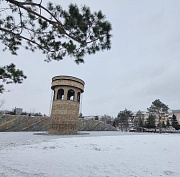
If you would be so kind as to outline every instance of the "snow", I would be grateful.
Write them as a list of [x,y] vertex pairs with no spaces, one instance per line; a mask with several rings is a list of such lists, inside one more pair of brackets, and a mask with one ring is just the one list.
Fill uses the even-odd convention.
[[34,134],[34,132],[0,132],[0,177],[165,177],[169,176],[176,177],[180,177],[180,153],[179,149],[180,145],[180,134],[158,134],[109,132],[82,132],[78,135],[62,136],[42,134],[40,133]]

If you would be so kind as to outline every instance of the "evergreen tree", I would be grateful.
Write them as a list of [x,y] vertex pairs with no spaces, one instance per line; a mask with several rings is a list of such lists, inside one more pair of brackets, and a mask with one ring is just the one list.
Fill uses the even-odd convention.
[[[27,78],[26,77],[21,70],[17,69],[16,68],[14,64],[12,64],[2,67],[0,67],[0,79],[3,83],[7,84],[14,83],[22,83],[23,79]],[[4,88],[2,84],[0,86],[0,93],[3,93],[4,92]]]
[[117,118],[117,122],[120,124],[121,128],[121,131],[124,127],[126,131],[126,133],[129,125],[129,121],[132,117],[133,114],[132,111],[125,109],[124,111],[120,111],[118,114]]
[[176,129],[177,130],[179,130],[180,128],[180,126],[177,120],[177,118],[173,113],[172,122],[172,127]]
[[140,127],[141,129],[144,125],[144,117],[143,113],[139,110],[136,114],[134,122],[134,125],[137,129],[137,131],[140,131]]
[[162,127],[165,128],[166,128],[166,125],[164,121],[162,123]]
[[151,113],[148,117],[146,124],[146,127],[149,128],[155,128],[156,126],[155,127],[155,122],[156,116],[152,114]]
[[[5,47],[3,51],[8,50],[14,55],[17,55],[19,49],[23,47],[28,50],[34,52],[37,50],[43,51],[41,52],[46,55],[45,61],[58,60],[62,60],[66,56],[74,57],[76,63],[78,64],[84,62],[85,55],[94,54],[99,51],[108,50],[111,48],[111,25],[106,19],[104,14],[100,11],[92,13],[89,7],[84,6],[80,8],[74,4],[70,4],[68,10],[63,10],[60,5],[55,5],[50,2],[45,6],[43,5],[43,1],[41,0],[40,3],[33,2],[32,0],[0,0],[1,5],[0,12],[0,40]],[[22,73],[19,75],[15,75],[17,74],[13,72],[9,73],[11,78],[16,78],[19,82],[14,81],[16,80],[11,79],[11,82],[16,83],[20,83],[26,78]],[[1,94],[4,90],[3,83],[0,87]],[[3,79],[3,75],[0,75],[0,78]],[[9,66],[1,66],[1,68],[7,67]]]
[[168,128],[170,125],[169,118],[168,118],[166,124]]
[[178,122],[176,117],[173,113],[172,120],[172,127],[174,127],[175,128],[178,124]]
[[158,125],[159,123],[160,134],[162,131],[162,116],[164,116],[166,112],[167,114],[168,112],[168,105],[166,105],[163,103],[158,99],[156,100],[153,102],[152,101],[152,105],[148,108],[147,109],[149,112],[150,113],[158,116],[159,121]]

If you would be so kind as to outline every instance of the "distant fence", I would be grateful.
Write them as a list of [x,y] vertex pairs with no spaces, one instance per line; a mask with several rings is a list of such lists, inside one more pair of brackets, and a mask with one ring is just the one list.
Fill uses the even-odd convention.
[[[178,130],[162,130],[161,133],[180,133],[180,131]],[[159,133],[159,130],[154,131],[156,130],[145,130],[142,132],[153,133]]]

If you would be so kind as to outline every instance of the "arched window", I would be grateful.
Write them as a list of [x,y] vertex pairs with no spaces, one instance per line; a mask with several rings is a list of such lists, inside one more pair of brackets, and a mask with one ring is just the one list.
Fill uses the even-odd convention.
[[77,101],[80,102],[80,92],[78,92],[77,95]]
[[57,100],[63,100],[64,98],[64,90],[63,89],[59,89],[57,95]]
[[74,96],[75,94],[74,90],[70,89],[69,91],[68,89],[67,100],[69,100],[73,101],[74,100]]

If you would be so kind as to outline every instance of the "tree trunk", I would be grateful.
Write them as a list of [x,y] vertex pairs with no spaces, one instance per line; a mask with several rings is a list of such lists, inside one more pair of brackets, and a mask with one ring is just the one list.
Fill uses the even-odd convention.
[[121,127],[121,133],[123,130],[122,125],[122,121],[120,125]]
[[159,131],[160,135],[162,132],[162,126],[161,117],[159,115]]
[[128,122],[126,120],[126,126],[125,124],[126,128],[126,132],[127,132],[128,126]]

